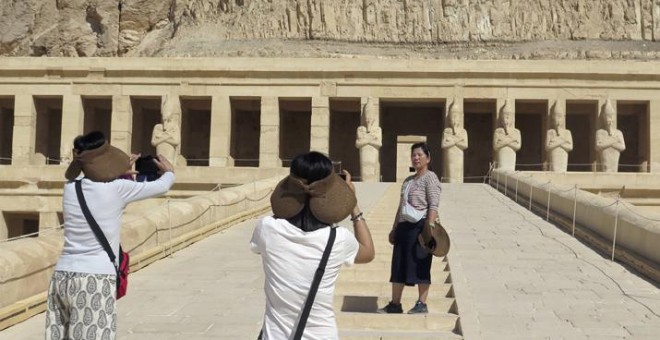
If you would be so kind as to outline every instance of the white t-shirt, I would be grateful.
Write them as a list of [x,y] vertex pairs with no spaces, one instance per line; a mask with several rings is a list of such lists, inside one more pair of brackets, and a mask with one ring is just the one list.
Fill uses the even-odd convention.
[[[265,312],[263,334],[264,339],[291,339],[294,332],[317,269],[329,238],[330,228],[323,228],[310,232],[305,232],[283,219],[276,219],[272,217],[266,217],[260,220],[254,231],[250,244],[251,250],[261,255],[265,277],[266,308]],[[353,264],[359,245],[353,234],[345,228],[337,227],[336,238],[322,279],[303,334],[303,339],[338,339],[338,335],[333,307],[334,290],[340,267],[344,265],[349,266]]]
[[[121,220],[125,206],[129,203],[135,201],[161,195],[167,192],[174,183],[175,177],[172,172],[165,172],[158,180],[150,182],[136,182],[123,179],[119,179],[109,182],[95,182],[86,178],[82,178],[82,189],[85,200],[92,215],[103,232],[118,260]],[[98,241],[84,216],[78,201],[75,186],[75,181],[71,181],[64,184],[63,197],[64,247],[54,270],[98,274],[116,274],[115,268],[110,261],[100,242]]]

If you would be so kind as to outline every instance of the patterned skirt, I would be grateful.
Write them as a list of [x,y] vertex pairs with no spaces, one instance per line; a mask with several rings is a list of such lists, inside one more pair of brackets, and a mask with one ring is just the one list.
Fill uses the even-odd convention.
[[63,271],[55,271],[51,279],[48,291],[48,297],[46,315],[46,340],[58,340],[67,339],[80,340],[84,339],[111,340],[116,339],[116,324],[117,320],[116,309],[116,275],[92,274]]

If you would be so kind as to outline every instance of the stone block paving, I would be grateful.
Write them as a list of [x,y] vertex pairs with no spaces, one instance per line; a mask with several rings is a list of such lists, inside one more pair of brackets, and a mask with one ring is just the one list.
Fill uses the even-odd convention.
[[[615,339],[656,340],[660,338],[660,291],[658,287],[619,264],[599,254],[486,185],[478,184],[444,184],[440,210],[443,222],[452,238],[452,249],[448,257],[453,287],[457,301],[462,332],[465,339]],[[263,276],[259,257],[250,253],[247,244],[255,224],[254,220],[244,222],[186,248],[131,275],[128,295],[119,302],[119,339],[161,340],[176,339],[255,339],[261,325],[264,303]],[[44,315],[40,314],[25,322],[0,332],[0,340],[22,340],[43,339]],[[357,189],[363,209],[369,211],[383,196],[388,186],[360,184]],[[384,233],[376,233],[377,244],[383,244]],[[395,331],[400,326],[393,322],[392,327]]]
[[469,339],[660,339],[660,291],[657,285],[593,250],[487,185],[477,184],[445,184],[440,208],[443,224],[447,228],[453,242],[449,260],[464,337]]

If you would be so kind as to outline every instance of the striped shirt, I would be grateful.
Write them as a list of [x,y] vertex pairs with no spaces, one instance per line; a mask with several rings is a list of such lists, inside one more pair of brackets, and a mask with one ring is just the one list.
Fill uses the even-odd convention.
[[[407,184],[411,186],[408,193],[408,203],[417,210],[431,210],[438,211],[441,189],[440,182],[436,174],[429,170],[424,174],[416,179],[414,175],[407,178],[402,185],[401,196],[401,204],[399,207],[399,211],[402,207],[402,206]],[[399,216],[399,222],[405,221]]]

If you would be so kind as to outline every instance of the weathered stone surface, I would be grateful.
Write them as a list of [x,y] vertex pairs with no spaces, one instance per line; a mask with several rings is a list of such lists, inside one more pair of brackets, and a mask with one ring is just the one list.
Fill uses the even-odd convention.
[[[568,0],[564,1],[534,0],[513,2],[506,0],[433,0],[429,1],[371,0],[343,2],[325,0],[291,0],[283,1],[261,0],[117,0],[113,1],[91,0],[29,0],[21,1],[1,0],[0,5],[0,55],[98,56],[133,55],[154,55],[167,45],[211,39],[225,41],[272,39],[314,40],[380,43],[449,43],[554,41],[559,40],[613,40],[646,41],[659,39],[659,35],[660,0]],[[584,56],[557,52],[549,54],[553,58],[584,58]],[[191,52],[193,45],[186,45],[173,54],[184,55]],[[539,59],[546,55],[520,54],[517,59]],[[464,58],[478,58],[478,53]],[[261,50],[259,54],[273,54]]]

